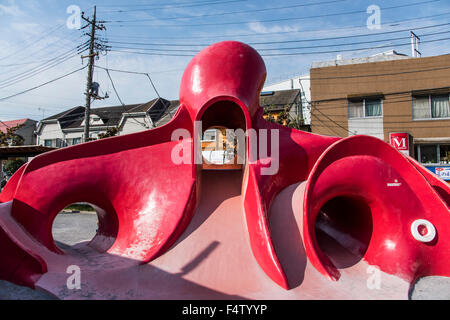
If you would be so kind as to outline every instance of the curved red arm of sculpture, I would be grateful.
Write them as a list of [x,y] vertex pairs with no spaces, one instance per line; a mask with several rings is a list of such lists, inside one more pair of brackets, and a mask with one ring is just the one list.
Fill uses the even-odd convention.
[[[386,272],[410,281],[424,275],[450,275],[450,264],[439,256],[448,255],[450,225],[449,204],[450,187],[413,160],[402,155],[383,141],[365,135],[342,138],[322,136],[285,127],[263,120],[259,99],[266,75],[265,63],[254,49],[240,42],[226,41],[207,47],[192,59],[183,75],[180,91],[180,107],[173,119],[162,127],[138,133],[110,138],[52,151],[36,157],[13,175],[0,196],[0,239],[1,243],[0,278],[33,287],[39,277],[52,269],[49,252],[65,255],[55,245],[51,230],[56,215],[66,206],[75,202],[90,202],[99,209],[99,231],[90,244],[99,251],[147,263],[164,254],[180,237],[190,222],[199,202],[202,164],[197,163],[199,138],[206,129],[217,125],[245,131],[245,160],[242,187],[243,208],[249,240],[254,258],[267,276],[285,290],[291,287],[272,240],[268,213],[275,198],[284,188],[299,182],[306,182],[301,210],[303,223],[302,236],[308,260],[323,276],[339,280],[339,270],[317,242],[317,227],[319,222],[368,245],[360,251],[365,260]],[[435,236],[430,242],[418,241],[411,233],[411,224],[425,219],[434,228]],[[361,228],[346,230],[337,212],[343,205],[358,212],[345,217],[357,220]],[[188,136],[180,140],[176,130]],[[187,161],[174,161],[175,156]],[[327,214],[322,213],[325,207],[329,209]],[[202,120],[202,128],[196,125]]]

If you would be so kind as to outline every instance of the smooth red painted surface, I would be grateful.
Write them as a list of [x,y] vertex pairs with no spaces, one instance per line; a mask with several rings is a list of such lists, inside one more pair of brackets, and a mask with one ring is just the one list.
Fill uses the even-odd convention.
[[[170,297],[219,298],[239,293],[239,298],[283,298],[328,297],[326,282],[319,282],[317,275],[312,276],[319,285],[299,285],[293,270],[300,270],[305,261],[326,278],[339,279],[351,263],[346,254],[338,250],[328,250],[333,237],[338,244],[350,250],[359,246],[365,249],[359,253],[365,264],[374,265],[384,273],[410,282],[423,275],[450,275],[448,236],[450,230],[449,209],[449,187],[418,164],[379,139],[365,136],[355,136],[343,139],[316,135],[276,125],[263,119],[259,98],[266,74],[263,60],[255,50],[243,43],[227,41],[205,48],[189,63],[183,76],[180,91],[180,107],[173,119],[162,127],[143,132],[95,141],[42,154],[20,169],[10,180],[0,196],[0,237],[1,243],[0,278],[32,287],[39,281],[39,287],[49,291],[65,283],[61,266],[80,261],[58,249],[53,241],[51,230],[54,218],[64,207],[75,202],[89,202],[99,208],[99,231],[89,245],[99,256],[94,272],[101,272],[102,266],[112,282],[117,281],[117,290],[126,290],[126,286],[111,269],[111,261],[124,261],[123,274],[142,285],[149,284],[143,297],[154,298]],[[194,123],[203,120],[203,130],[217,124],[233,129],[256,130],[257,135],[249,134],[246,139],[246,163],[240,179],[241,193],[226,210],[200,205],[214,195],[214,177],[205,182],[200,165],[194,163],[195,138],[172,142],[172,132],[182,128],[194,138],[202,134]],[[222,239],[227,249],[222,253],[229,258],[218,259],[221,264],[242,270],[242,277],[225,277],[213,263],[192,273],[188,284],[178,277],[167,276],[165,284],[146,279],[142,282],[131,265],[140,264],[175,271],[175,266],[219,233],[222,227],[233,231],[240,240]],[[297,219],[290,224],[279,220],[284,210],[271,210],[274,201],[282,192],[299,184],[301,188],[292,205]],[[428,219],[437,229],[437,240],[426,244],[413,239],[409,227],[415,219]],[[279,159],[270,154],[261,156],[254,149],[261,141],[260,130],[267,130],[269,148],[278,141],[271,139],[271,131],[279,133]],[[188,153],[188,163],[175,164],[171,157],[174,148]],[[264,175],[262,169],[277,161],[279,168],[275,174]],[[321,231],[317,223],[319,215],[330,218]],[[242,219],[232,218],[224,220],[218,216],[242,214]],[[246,231],[246,239],[238,237],[237,225]],[[93,287],[102,287],[94,275],[89,280]],[[341,221],[340,215],[351,214],[353,222]],[[198,229],[198,237],[190,237],[193,225]],[[335,197],[347,200],[327,206]],[[249,268],[249,256],[260,269]],[[304,271],[304,283],[312,283],[306,277],[314,273]],[[357,208],[356,212],[339,212],[345,208]],[[215,291],[201,290],[192,282]],[[159,271],[150,271],[147,276],[156,277]],[[217,187],[217,192],[227,193],[227,189]],[[230,259],[234,244],[236,257]],[[237,172],[221,172],[234,177]],[[285,295],[286,289],[294,290],[291,295]],[[332,291],[335,298],[340,298],[338,292]],[[286,239],[297,242],[289,246]],[[250,251],[242,249],[246,242]],[[199,222],[195,215],[204,216]],[[355,271],[362,267],[355,263]],[[324,216],[320,211],[329,210]]]

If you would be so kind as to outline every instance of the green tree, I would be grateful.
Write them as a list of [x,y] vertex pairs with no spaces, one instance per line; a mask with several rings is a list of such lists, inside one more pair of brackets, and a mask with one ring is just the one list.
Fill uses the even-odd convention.
[[98,134],[98,138],[100,139],[104,139],[104,138],[116,136],[119,130],[117,127],[111,127],[107,128],[105,133],[102,133]]
[[22,125],[16,125],[18,126],[7,128],[7,133],[0,131],[0,146],[5,147],[9,146],[8,140],[11,140],[11,146],[18,146],[23,145],[24,141],[24,139],[22,136],[18,135],[15,133]]
[[276,118],[270,110],[270,106],[267,110],[264,111],[264,116],[266,120],[275,123],[292,128],[301,130],[304,124],[304,121],[301,115],[293,116],[290,113],[291,106],[290,105],[286,105],[283,110],[279,113],[277,117]]
[[26,163],[26,161],[22,159],[14,159],[12,160],[8,160],[4,162],[3,168],[4,172],[9,176],[12,176],[22,165]]

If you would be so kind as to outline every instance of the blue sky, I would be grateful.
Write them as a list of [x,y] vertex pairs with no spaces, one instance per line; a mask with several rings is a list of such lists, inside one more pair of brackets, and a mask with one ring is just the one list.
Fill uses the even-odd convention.
[[[268,72],[266,84],[270,84],[297,75],[307,73],[313,61],[332,60],[340,53],[344,58],[362,57],[392,49],[410,55],[409,30],[413,30],[422,40],[420,47],[423,56],[448,54],[450,50],[450,0],[351,1],[339,0],[284,0],[272,1],[250,0],[184,0],[150,1],[136,0],[122,1],[0,0],[0,120],[7,120],[27,117],[38,120],[77,105],[84,105],[86,69],[35,90],[6,100],[2,98],[33,87],[82,67],[81,58],[76,53],[76,47],[87,40],[82,31],[68,28],[66,22],[70,15],[67,11],[68,6],[76,5],[89,16],[96,4],[98,19],[106,21],[107,30],[99,32],[99,37],[107,39],[113,50],[100,57],[96,64],[103,67],[149,73],[160,95],[168,99],[177,99],[182,72],[193,55],[207,45],[224,40],[238,40],[250,44],[262,54]],[[124,103],[141,103],[155,98],[156,94],[146,76],[111,72],[112,79]],[[93,102],[93,107],[119,104],[105,71],[97,68],[93,78],[100,83],[102,93],[108,92],[110,99]],[[373,28],[374,11],[366,12],[373,5],[380,7],[380,28]]]

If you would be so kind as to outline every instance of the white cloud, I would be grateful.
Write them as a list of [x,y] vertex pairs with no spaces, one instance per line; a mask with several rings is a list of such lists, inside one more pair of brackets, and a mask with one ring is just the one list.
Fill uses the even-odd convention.
[[263,33],[282,32],[295,32],[300,30],[299,26],[293,25],[276,25],[271,27],[267,27],[262,24],[263,23],[257,22],[252,22],[247,24],[252,31],[259,33]]
[[23,16],[24,14],[24,13],[15,3],[15,1],[11,1],[13,0],[9,1],[9,5],[0,4],[0,15],[9,15],[15,17]]
[[12,30],[13,29],[21,33],[21,35],[40,35],[42,31],[39,24],[34,23],[20,22],[22,23],[13,22],[15,23],[11,23]]

